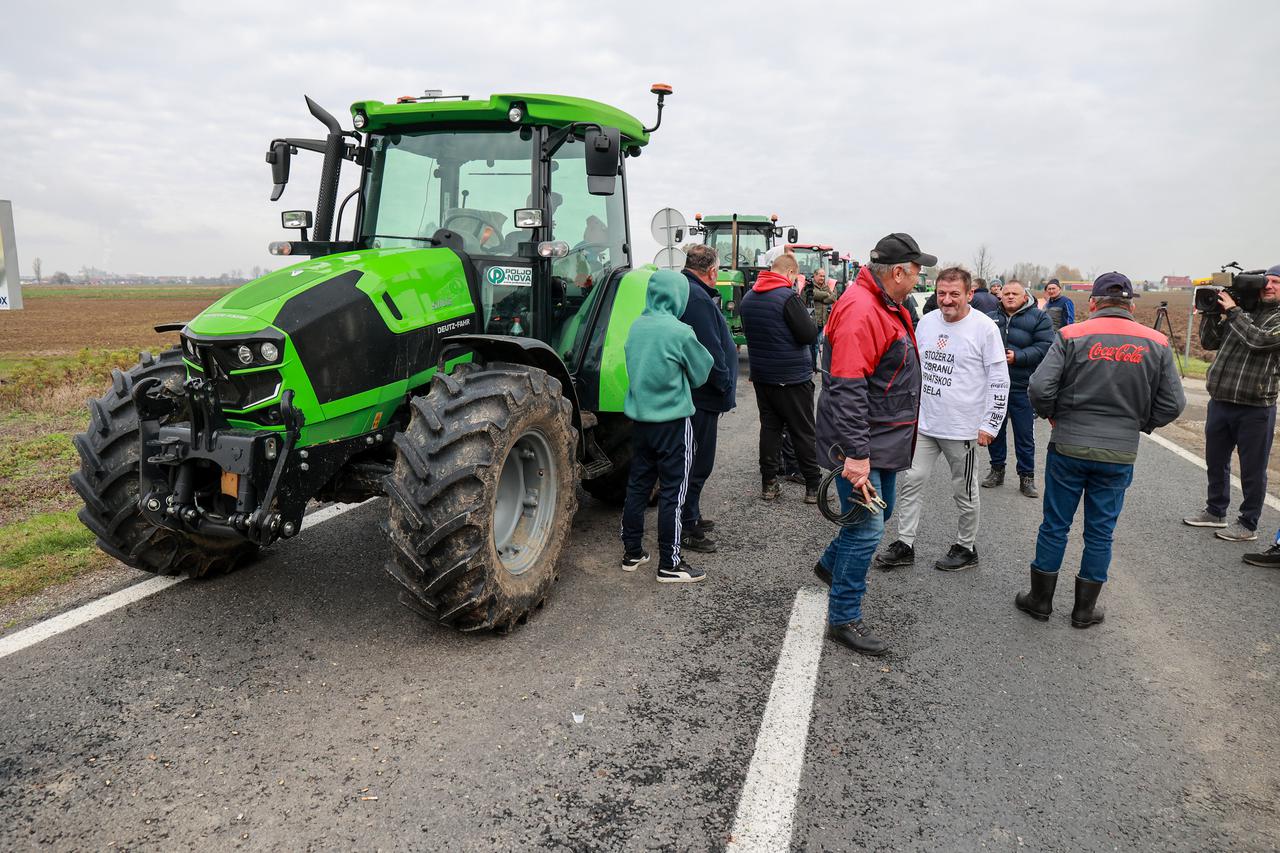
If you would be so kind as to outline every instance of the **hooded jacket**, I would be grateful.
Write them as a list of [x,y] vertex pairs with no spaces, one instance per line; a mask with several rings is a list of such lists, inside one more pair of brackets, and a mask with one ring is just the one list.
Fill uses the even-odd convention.
[[1071,448],[1065,454],[1093,458],[1097,450],[1114,452],[1103,461],[1117,461],[1115,453],[1136,455],[1140,431],[1148,433],[1173,421],[1185,407],[1185,396],[1173,356],[1165,336],[1134,321],[1130,312],[1117,306],[1096,311],[1090,319],[1063,328],[1030,379],[1029,394],[1035,413],[1053,422],[1051,442]]
[[823,352],[822,391],[818,404],[816,423],[819,463],[829,467],[842,467],[844,457],[870,460],[871,467],[897,471],[911,467],[921,388],[921,371],[911,318],[906,308],[891,300],[867,266],[863,268],[832,309],[824,334],[828,342]]
[[647,288],[645,309],[632,325],[624,349],[629,385],[624,404],[624,414],[636,421],[654,423],[675,420],[690,416],[695,412],[690,389],[706,382],[714,362],[712,356],[699,342],[692,328],[679,320],[686,308],[689,296],[689,286],[684,276],[672,270],[659,270],[650,277]]
[[744,296],[738,309],[747,341],[751,382],[758,383],[788,385],[811,381],[813,372],[812,356],[809,347],[818,338],[818,331],[787,276],[768,270],[760,273],[751,290]]
[[1002,306],[988,315],[998,324],[1006,349],[1014,351],[1014,360],[1009,366],[1010,386],[1012,391],[1026,391],[1031,376],[1043,359],[1055,339],[1055,331],[1051,318],[1037,307],[1034,300],[1028,297],[1023,306],[1011,315],[1007,314]]
[[973,309],[989,315],[994,311],[999,310],[1000,304],[999,299],[985,287],[974,289],[971,298],[970,303]]
[[688,304],[679,319],[692,328],[698,340],[714,359],[708,381],[693,389],[692,397],[695,408],[704,411],[722,413],[729,411],[735,407],[738,366],[737,348],[725,319],[716,302],[717,292],[698,279],[690,270],[684,270],[683,274],[689,284]]

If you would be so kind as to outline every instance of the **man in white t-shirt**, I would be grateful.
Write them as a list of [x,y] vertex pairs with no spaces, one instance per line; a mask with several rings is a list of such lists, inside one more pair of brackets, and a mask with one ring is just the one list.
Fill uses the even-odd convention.
[[1005,416],[1009,390],[1009,376],[1005,349],[997,324],[984,314],[971,308],[972,280],[970,273],[957,266],[941,271],[936,286],[938,310],[925,315],[915,330],[923,378],[917,440],[910,470],[899,478],[897,505],[900,537],[877,556],[876,566],[886,571],[914,564],[914,541],[921,517],[923,489],[939,456],[944,457],[950,465],[953,496],[960,515],[957,542],[933,565],[941,571],[955,571],[977,567],[976,537],[979,523],[979,491],[977,484],[976,447],[989,445],[998,433]]

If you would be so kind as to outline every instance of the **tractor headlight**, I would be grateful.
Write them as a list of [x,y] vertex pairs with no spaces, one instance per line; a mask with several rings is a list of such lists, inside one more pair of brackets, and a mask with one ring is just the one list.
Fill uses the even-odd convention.
[[367,116],[362,112],[356,112],[353,117],[353,124],[356,129],[359,130],[363,129],[367,123]]
[[537,249],[539,255],[544,258],[563,258],[568,255],[569,249],[567,242],[563,241],[543,241],[538,244]]
[[280,354],[278,348],[274,343],[266,342],[260,345],[259,352],[264,362],[271,363],[276,362]]
[[251,349],[246,345],[241,345],[235,349],[236,358],[243,364],[248,365],[253,362],[253,354]]
[[510,122],[515,123],[519,123],[524,116],[524,111],[520,105],[514,105],[510,107],[507,115]]

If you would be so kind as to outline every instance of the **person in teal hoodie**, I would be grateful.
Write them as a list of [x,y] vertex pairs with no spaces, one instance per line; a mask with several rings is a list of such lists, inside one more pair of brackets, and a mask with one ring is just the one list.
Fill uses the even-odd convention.
[[658,509],[659,582],[670,583],[703,581],[705,573],[687,564],[681,557],[681,520],[694,450],[691,417],[695,411],[690,390],[706,382],[714,362],[712,356],[699,342],[692,328],[680,320],[689,299],[689,285],[681,273],[670,270],[655,271],[648,283],[645,309],[632,326],[624,349],[629,383],[623,411],[633,422],[632,459],[622,521],[623,569],[631,572],[651,558],[643,548],[644,514],[655,482],[661,482]]

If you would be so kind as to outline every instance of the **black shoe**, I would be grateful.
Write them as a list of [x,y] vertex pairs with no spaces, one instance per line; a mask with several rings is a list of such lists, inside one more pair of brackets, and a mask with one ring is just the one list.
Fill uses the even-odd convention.
[[681,540],[681,546],[685,549],[701,553],[715,553],[718,549],[718,545],[717,541],[699,530],[698,532],[683,536]]
[[806,486],[806,492],[803,500],[805,504],[818,504],[818,488],[815,486]]
[[889,545],[883,552],[877,555],[873,563],[880,571],[890,571],[897,568],[909,567],[914,565],[914,548],[899,540]]
[[1098,582],[1077,577],[1075,588],[1075,602],[1071,616],[1071,623],[1072,627],[1085,629],[1104,621],[1104,612],[1096,603],[1103,584]]
[[1046,621],[1052,613],[1052,602],[1058,577],[1057,573],[1046,573],[1031,567],[1030,572],[1030,579],[1031,587],[1030,592],[1016,594],[1015,599],[1015,604],[1018,609],[1041,621]]
[[976,549],[970,549],[957,543],[952,545],[947,554],[934,563],[934,568],[942,571],[953,572],[977,567],[979,563]]
[[994,466],[993,464],[987,476],[980,484],[982,488],[991,488],[1003,486],[1005,470],[1004,466]]
[[791,472],[793,473],[788,473],[783,477],[787,481],[801,485],[805,485],[806,483],[804,476],[798,472]]
[[638,566],[649,561],[650,557],[647,551],[641,551],[634,554],[629,553],[624,555],[621,565],[623,570],[629,572],[635,571]]
[[1255,554],[1247,554],[1242,557],[1243,561],[1248,564],[1261,567],[1274,568],[1280,568],[1280,544],[1276,544],[1264,552]]
[[861,620],[856,621],[840,626],[833,626],[829,628],[828,636],[833,640],[847,647],[860,654],[871,656],[881,656],[888,650],[887,644],[869,631]]
[[1041,496],[1036,489],[1034,483],[1034,475],[1020,475],[1020,484],[1019,488],[1021,493],[1028,498],[1037,498]]
[[780,486],[777,479],[772,479],[762,484],[761,500],[766,501],[773,501],[778,499],[781,493]]
[[705,572],[693,567],[681,560],[680,565],[673,567],[659,567],[656,578],[659,583],[692,583],[699,582],[705,579]]
[[813,571],[816,577],[824,584],[830,587],[832,583],[832,573],[819,561],[814,564]]
[[691,530],[695,529],[700,533],[704,535],[714,530],[716,526],[716,522],[713,520],[702,518],[696,524],[691,526]]

